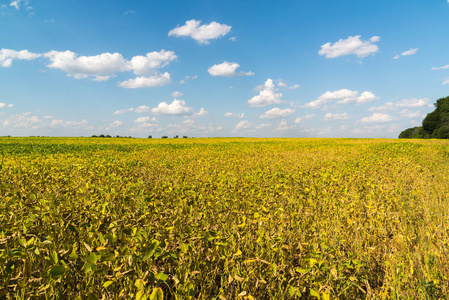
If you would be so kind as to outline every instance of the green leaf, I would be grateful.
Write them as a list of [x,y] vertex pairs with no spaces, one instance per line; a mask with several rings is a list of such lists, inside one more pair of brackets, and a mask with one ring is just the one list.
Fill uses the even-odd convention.
[[145,284],[143,280],[141,279],[137,279],[134,284],[139,290],[143,290],[145,288]]
[[318,298],[319,299],[320,299],[320,295],[315,290],[311,289],[310,289],[310,295]]
[[290,297],[293,297],[296,293],[296,288],[295,288],[291,286],[290,286],[288,290],[288,293]]
[[163,292],[161,288],[153,288],[152,293],[150,295],[149,299],[152,300],[163,300],[164,297]]
[[57,252],[54,249],[50,254],[50,260],[53,265],[56,265],[58,262],[59,261]]
[[167,274],[163,273],[159,273],[156,277],[156,280],[164,282],[168,279],[169,276]]
[[104,288],[106,288],[112,284],[114,282],[112,281],[106,281],[103,285]]
[[101,257],[101,255],[97,255],[94,253],[90,253],[87,259],[87,262],[92,263],[96,263]]
[[65,271],[65,270],[64,266],[55,266],[50,269],[50,275],[53,277],[59,277],[63,275]]
[[21,249],[17,248],[14,248],[10,250],[8,254],[9,257],[21,257],[22,253],[21,254]]

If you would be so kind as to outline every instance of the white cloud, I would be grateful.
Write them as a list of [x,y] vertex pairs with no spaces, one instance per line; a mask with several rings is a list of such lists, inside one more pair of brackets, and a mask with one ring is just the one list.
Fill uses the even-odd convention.
[[162,74],[159,74],[147,77],[140,77],[132,78],[126,81],[121,82],[117,85],[124,88],[136,88],[151,87],[162,86],[167,84],[171,82],[171,78],[169,73],[167,72],[166,72]]
[[29,3],[29,1],[19,0],[11,0],[10,4],[9,4],[10,6],[16,8],[14,9],[19,10],[20,6],[22,2],[25,2],[24,5],[28,5]]
[[176,92],[171,93],[171,96],[174,98],[178,98],[184,95],[183,94],[183,93],[178,91],[174,91]]
[[401,117],[410,118],[424,118],[425,116],[426,115],[418,111],[411,111],[407,109],[403,109],[400,113]]
[[129,129],[130,132],[147,132],[148,134],[148,130],[151,130],[153,132],[159,132],[163,129],[160,128],[158,123],[138,123],[140,124],[136,126]]
[[308,114],[304,116],[303,119],[311,119],[315,117],[315,114]]
[[244,118],[245,113],[236,114],[236,113],[227,112],[223,115],[226,117],[237,118]]
[[236,77],[234,76],[250,76],[255,74],[252,71],[246,72],[241,71],[237,73],[236,74],[236,70],[240,65],[237,63],[224,61],[226,62],[224,62],[220,64],[216,64],[208,68],[208,71],[210,75],[215,76]]
[[331,121],[340,120],[344,120],[349,119],[349,116],[348,118],[347,113],[330,113],[326,113],[324,119],[326,121],[333,120]]
[[10,108],[14,106],[14,104],[9,104],[0,102],[0,108],[6,108],[4,107]]
[[150,107],[148,106],[143,105],[141,106],[140,106],[136,109],[135,110],[136,113],[150,113],[151,111]]
[[27,113],[18,114],[9,116],[2,124],[5,126],[9,126],[13,128],[21,128],[32,129],[36,129],[40,128],[43,124],[43,120],[36,116],[31,115],[31,112],[25,112]]
[[294,120],[295,125],[296,124],[298,124],[302,122],[303,121],[302,118],[298,117]]
[[121,126],[123,123],[120,121],[115,121],[109,125],[109,127],[114,128]]
[[139,117],[139,118],[134,121],[134,122],[139,123],[145,123],[151,120],[151,118],[149,117]]
[[407,56],[416,54],[418,50],[418,48],[412,48],[412,49],[402,52],[402,53],[395,56],[392,58],[396,59],[400,58],[402,56]]
[[423,98],[417,99],[419,98],[415,98],[411,99],[404,99],[400,101],[395,104],[398,107],[410,108],[413,107],[421,107],[426,105],[430,100],[427,98]]
[[185,25],[176,27],[176,28],[169,31],[168,36],[175,36],[179,37],[184,36],[193,38],[201,44],[209,44],[209,40],[218,38],[227,34],[231,30],[231,26],[214,22],[208,24],[200,25],[201,21],[192,19],[193,20],[186,21]]
[[261,118],[273,118],[284,117],[293,114],[295,110],[293,109],[288,108],[284,109],[276,108],[272,108],[272,109],[267,111],[258,117]]
[[385,111],[394,110],[395,108],[395,106],[393,102],[388,102],[383,105],[369,108],[368,111]]
[[26,50],[17,51],[9,49],[1,49],[0,52],[0,66],[3,67],[9,67],[11,66],[14,59],[19,60],[33,60],[41,56],[41,54],[33,53]]
[[382,113],[373,113],[372,115],[368,117],[362,118],[361,122],[366,123],[386,122],[392,121],[393,119],[390,115]]
[[284,131],[288,130],[293,129],[296,127],[295,125],[289,126],[287,121],[284,119],[282,119],[278,124],[278,126],[274,129],[277,131]]
[[134,108],[127,108],[129,109],[124,109],[118,110],[113,113],[116,115],[126,113],[132,111],[134,111]]
[[51,127],[62,127],[72,129],[78,129],[82,127],[83,126],[88,124],[88,121],[85,119],[81,121],[78,122],[74,121],[66,121],[59,119],[53,119],[50,124]]
[[[277,81],[277,86],[281,88],[286,88],[292,90],[294,90],[300,87],[300,85],[298,84],[296,84],[289,86],[281,79],[280,79],[278,80]],[[260,87],[256,87],[256,89],[263,87],[264,86],[258,86]]]
[[235,42],[237,41],[237,38],[235,37],[230,37],[229,40]]
[[159,52],[156,51],[148,53],[144,56],[134,56],[128,63],[131,70],[137,75],[145,76],[153,74],[154,70],[164,67],[177,58],[177,57],[173,51],[167,51],[163,49]]
[[367,91],[363,92],[359,97],[358,91],[353,91],[346,89],[342,89],[333,92],[329,91],[324,93],[315,100],[312,101],[305,104],[304,107],[308,108],[312,108],[316,109],[326,104],[331,101],[340,100],[336,102],[339,104],[350,104],[354,103],[357,104],[362,104],[379,99],[371,92]]
[[193,110],[191,107],[187,107],[185,101],[176,99],[170,104],[165,103],[167,102],[163,102],[159,103],[158,107],[152,109],[151,111],[153,114],[160,115],[189,115],[193,114]]
[[321,51],[320,49],[318,53],[325,56],[327,58],[334,58],[345,55],[349,55],[353,54],[361,58],[371,55],[373,55],[380,49],[374,43],[379,41],[381,37],[373,36],[370,40],[364,41],[360,39],[360,35],[355,36],[349,36],[346,40],[341,39],[333,44],[329,42],[321,46]]
[[[449,85],[449,78],[447,81],[446,79],[443,83],[443,85]],[[449,0],[448,0],[448,1],[449,1]]]
[[77,54],[71,51],[54,51],[54,50],[44,54],[44,56],[50,59],[51,63],[47,65],[50,68],[63,70],[68,73],[68,75],[77,79],[86,78],[90,76],[96,77],[101,76],[110,76],[118,72],[122,72],[127,70],[127,62],[120,53],[104,53],[93,56],[78,56]]
[[251,127],[251,123],[250,122],[246,120],[243,120],[239,122],[235,127],[235,129],[249,129]]
[[260,90],[259,95],[257,95],[250,99],[248,102],[249,105],[255,107],[262,107],[273,104],[278,104],[284,102],[280,99],[282,98],[282,93],[276,93],[275,91],[275,87],[272,80],[268,78],[264,85],[262,90]]
[[449,69],[449,64],[447,65],[446,65],[439,67],[434,67],[430,69],[432,70],[447,69]]
[[201,109],[197,112],[193,114],[193,117],[200,117],[205,116],[209,113],[203,108],[199,108]]
[[119,53],[104,53],[92,56],[79,56],[75,52],[69,51],[49,51],[43,55],[51,61],[47,66],[50,68],[63,70],[68,73],[68,76],[78,79],[93,77],[94,81],[104,81],[114,77],[116,73],[132,71],[136,75],[143,76],[120,83],[118,86],[135,88],[136,87],[150,87],[162,85],[167,83],[167,72],[161,75],[157,74],[156,70],[165,66],[177,58],[173,51],[167,51],[163,49],[158,52],[150,52],[143,56],[133,56],[131,60],[127,60]]
[[372,93],[373,92],[365,91],[358,97],[357,98],[355,102],[357,104],[363,104],[369,102],[374,101],[378,99],[379,98]]

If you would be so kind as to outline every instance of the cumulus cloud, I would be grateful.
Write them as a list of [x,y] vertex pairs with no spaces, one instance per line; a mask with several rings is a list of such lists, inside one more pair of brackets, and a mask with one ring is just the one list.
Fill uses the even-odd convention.
[[9,104],[1,102],[0,103],[0,108],[6,108],[4,107],[9,108],[11,108],[15,105],[13,104]]
[[150,75],[157,69],[164,67],[177,58],[177,57],[173,51],[167,51],[163,49],[157,53],[156,51],[148,53],[144,56],[134,56],[128,63],[128,68],[132,70],[134,74],[143,76]]
[[78,121],[66,121],[59,119],[53,119],[50,124],[51,127],[61,127],[73,129],[78,129],[84,125],[87,125],[88,123],[89,122],[85,119],[81,121],[77,122]]
[[372,93],[373,92],[366,91],[356,98],[358,99],[351,103],[362,104],[369,102],[374,101],[378,99],[379,98]]
[[397,55],[393,57],[393,59],[397,59],[401,57],[402,56],[408,56],[416,54],[418,50],[418,48],[412,48],[412,49],[405,51],[400,54]]
[[40,128],[43,124],[43,120],[37,116],[31,115],[31,112],[25,112],[27,113],[18,114],[9,116],[2,124],[5,126],[8,126],[14,128],[19,128],[36,129]]
[[109,125],[109,127],[114,128],[120,127],[123,123],[122,121],[115,121]]
[[171,96],[174,98],[178,98],[184,95],[183,94],[183,93],[178,91],[174,91],[176,92],[171,93]]
[[139,77],[119,83],[119,86],[129,88],[161,86],[170,82],[170,73],[159,74],[157,70],[164,67],[177,58],[174,52],[165,50],[150,52],[143,56],[134,56],[130,60],[126,60],[120,53],[106,53],[90,56],[80,56],[76,53],[72,51],[57,51],[53,50],[42,54],[29,52],[28,50],[23,50],[19,51],[8,49],[0,49],[0,67],[11,67],[13,60],[33,60],[39,57],[44,57],[50,61],[47,65],[48,68],[61,70],[67,73],[67,75],[76,79],[90,78],[96,81],[105,81],[117,76],[116,74],[122,72],[132,72]]
[[292,90],[294,90],[300,87],[300,85],[298,84],[296,84],[289,86],[281,79],[280,79],[278,80],[277,81],[277,86],[281,88],[286,88]]
[[324,119],[325,121],[329,121],[329,120],[333,121],[338,120],[344,120],[349,119],[347,113],[326,113]]
[[390,115],[382,113],[373,113],[372,115],[368,117],[362,118],[361,122],[366,123],[371,123],[384,122],[388,122],[393,120],[393,119]]
[[170,104],[165,103],[167,102],[163,102],[159,103],[158,107],[151,109],[151,113],[158,115],[190,115],[194,113],[193,108],[189,107],[187,107],[185,101],[176,99]]
[[290,108],[283,109],[277,108],[272,108],[272,109],[267,111],[258,117],[261,118],[273,118],[284,117],[293,114],[295,110]]
[[240,129],[249,129],[251,127],[251,123],[250,122],[246,120],[244,120],[240,121],[237,125],[236,123],[235,129],[239,130]]
[[277,131],[284,131],[293,129],[297,126],[293,125],[290,126],[286,120],[284,119],[282,119],[279,123],[278,121],[277,127],[274,129]]
[[383,105],[369,108],[368,110],[371,111],[387,111],[394,110],[395,108],[395,106],[393,102],[388,102]]
[[395,104],[398,107],[407,108],[420,107],[424,106],[431,100],[427,98],[414,98],[412,99],[404,99],[400,101]]
[[408,118],[424,118],[425,116],[425,114],[424,114],[419,111],[411,111],[407,109],[403,109],[400,113],[401,117]]
[[140,106],[137,108],[135,110],[136,113],[149,113],[151,112],[151,108],[148,106],[143,105],[141,106]]
[[309,108],[315,108],[313,109],[319,108],[324,105],[332,101],[338,100],[337,103],[340,104],[361,104],[376,100],[379,98],[372,93],[373,92],[366,91],[359,95],[359,92],[346,89],[343,89],[332,92],[328,91],[319,96],[317,99],[312,101],[305,104],[304,107]]
[[172,36],[181,37],[183,36],[192,38],[201,44],[210,44],[209,40],[218,38],[227,34],[228,34],[232,27],[225,24],[221,24],[216,22],[212,22],[208,24],[200,25],[201,21],[193,19],[186,22],[184,26],[177,26],[177,27],[169,31],[168,36]]
[[134,122],[139,123],[144,123],[149,121],[152,119],[149,117],[139,117],[139,118],[134,121]]
[[443,85],[449,85],[449,78],[447,81],[446,79],[443,83]]
[[28,61],[33,60],[41,56],[41,54],[33,53],[26,50],[17,51],[9,49],[1,49],[0,52],[0,66],[3,67],[10,67],[12,64],[13,60],[26,60]]
[[302,118],[298,117],[294,120],[295,125],[296,124],[298,124],[302,122],[303,121]]
[[200,110],[199,111],[194,113],[193,116],[194,117],[202,117],[207,115],[208,113],[204,108],[200,108]]
[[220,64],[216,64],[208,68],[208,71],[210,75],[215,76],[236,77],[234,76],[250,76],[255,74],[252,71],[246,72],[241,71],[237,73],[236,70],[240,65],[238,63],[234,62],[228,62],[226,61]]
[[50,68],[63,70],[68,73],[68,75],[77,79],[84,78],[91,76],[95,77],[100,76],[110,76],[118,72],[122,72],[127,70],[127,65],[126,61],[120,53],[104,53],[93,56],[79,56],[75,53],[71,51],[53,51],[55,50],[43,54],[52,62],[46,66]]
[[119,83],[118,86],[125,88],[136,88],[151,87],[162,86],[167,84],[171,82],[171,78],[170,73],[166,72],[162,74],[157,74],[152,76],[146,77],[141,76],[124,81]]
[[240,119],[244,118],[245,113],[242,113],[238,114],[230,112],[226,112],[224,115],[225,117],[236,118],[240,118]]
[[350,36],[346,39],[341,39],[333,44],[329,42],[321,46],[321,50],[319,50],[318,54],[324,56],[327,58],[335,58],[341,56],[354,54],[361,58],[371,55],[374,55],[379,50],[378,46],[373,43],[380,41],[380,36],[374,36],[369,40],[364,41],[360,39],[360,34],[355,36]]
[[259,94],[250,99],[248,102],[249,105],[255,107],[263,107],[269,105],[282,103],[283,101],[281,100],[282,96],[282,93],[276,93],[275,86],[272,80],[271,79],[267,79],[267,80],[260,91]]

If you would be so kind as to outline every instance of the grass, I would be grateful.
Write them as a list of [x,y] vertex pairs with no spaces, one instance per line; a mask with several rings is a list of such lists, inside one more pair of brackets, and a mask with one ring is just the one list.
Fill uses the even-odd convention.
[[439,140],[317,139],[163,139],[25,138],[0,138],[0,299],[118,299],[324,299],[446,299],[449,292],[448,228],[449,224],[449,142]]

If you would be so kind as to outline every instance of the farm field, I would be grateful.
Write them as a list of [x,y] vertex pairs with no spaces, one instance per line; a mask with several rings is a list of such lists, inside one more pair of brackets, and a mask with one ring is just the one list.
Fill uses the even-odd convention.
[[449,292],[449,142],[442,140],[332,139],[252,139],[246,138],[182,139],[58,138],[11,138],[0,138],[0,299],[349,299],[446,299]]

